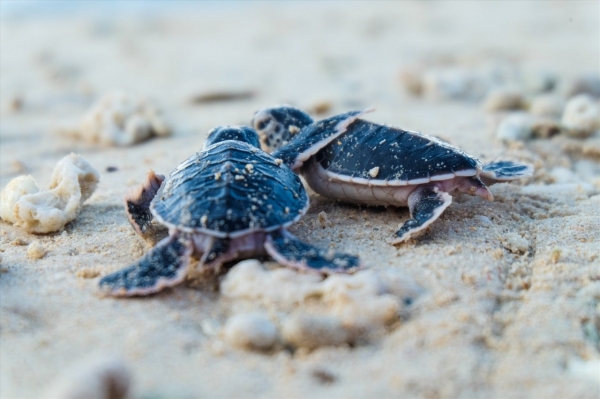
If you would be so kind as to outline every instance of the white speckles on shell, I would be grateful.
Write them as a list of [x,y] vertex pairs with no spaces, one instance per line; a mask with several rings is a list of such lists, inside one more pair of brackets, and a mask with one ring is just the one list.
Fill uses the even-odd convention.
[[533,134],[534,119],[529,115],[521,112],[512,114],[505,118],[498,127],[496,134],[496,137],[502,140],[513,141],[523,141],[529,139]]
[[297,126],[291,125],[290,125],[288,129],[289,132],[293,135],[294,135],[300,132],[300,130]]
[[250,173],[252,173],[254,168],[254,165],[253,165],[249,163],[245,165],[245,169]]
[[252,312],[254,313],[238,314],[230,318],[227,322],[223,331],[225,340],[231,345],[242,349],[267,350],[274,345],[278,338],[278,332],[273,322],[269,319],[267,315],[261,312]]
[[222,173],[220,172],[216,172],[214,176],[215,180],[220,180]]
[[283,160],[278,158],[275,160],[275,162],[277,165],[281,165],[283,164]]
[[59,230],[67,223],[75,219],[79,212],[82,204],[94,192],[99,180],[99,174],[82,156],[71,154],[59,161],[54,170],[49,190],[40,191],[32,176],[21,176],[14,179],[7,185],[0,195],[0,215],[3,219],[32,233],[46,233]]
[[562,119],[563,124],[568,130],[566,132],[575,137],[585,138],[591,136],[596,130],[600,128],[600,103],[590,96],[585,94],[581,94],[572,98],[567,102]]
[[379,167],[375,167],[371,169],[370,169],[368,173],[373,178],[377,177],[377,176],[379,173],[380,168]]

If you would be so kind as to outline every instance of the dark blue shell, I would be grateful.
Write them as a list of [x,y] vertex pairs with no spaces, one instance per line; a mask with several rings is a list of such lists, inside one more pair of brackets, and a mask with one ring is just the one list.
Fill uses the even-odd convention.
[[331,172],[343,175],[368,179],[374,179],[368,174],[372,168],[380,167],[376,180],[400,180],[404,181],[481,168],[478,160],[452,146],[434,138],[392,127],[381,125],[358,119],[350,125],[345,134],[316,154],[317,160],[323,168]]
[[305,213],[308,206],[308,196],[298,176],[283,164],[278,164],[272,156],[248,144],[233,140],[218,143],[190,157],[171,173],[162,185],[151,205],[152,212],[161,223],[186,231],[199,231],[218,237],[240,236],[249,231],[271,231],[294,222]]

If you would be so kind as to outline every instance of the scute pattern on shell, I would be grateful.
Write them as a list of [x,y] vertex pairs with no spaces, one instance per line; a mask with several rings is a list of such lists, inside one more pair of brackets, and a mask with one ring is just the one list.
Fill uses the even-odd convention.
[[151,205],[152,211],[159,221],[182,230],[202,231],[207,234],[222,237],[245,231],[258,230],[270,231],[293,222],[306,212],[308,205],[308,196],[298,176],[286,166],[277,164],[270,155],[245,143],[236,141],[224,141],[211,146],[204,151],[196,154],[184,161],[164,182]]
[[481,170],[481,162],[458,149],[438,139],[418,133],[373,123],[359,119],[351,124],[347,132],[317,154],[317,161],[328,171],[343,175],[368,179],[372,179],[368,172],[378,167],[377,180],[401,180],[405,181],[469,170]]
[[356,117],[366,112],[370,112],[372,110],[364,110],[362,111],[352,111],[313,123],[307,126],[299,133],[292,138],[288,143],[272,153],[273,157],[282,159],[286,163],[291,164],[290,160],[299,159],[305,160],[315,152],[309,152],[316,147],[320,148],[319,143],[331,137],[331,132],[343,133],[347,128],[345,124],[350,122],[348,120]]

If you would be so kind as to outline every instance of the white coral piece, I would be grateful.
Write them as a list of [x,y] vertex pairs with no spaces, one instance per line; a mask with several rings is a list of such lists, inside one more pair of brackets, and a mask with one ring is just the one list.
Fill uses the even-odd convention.
[[0,195],[0,217],[32,233],[46,233],[60,230],[65,225],[76,218],[84,201],[88,199],[95,190],[100,177],[98,172],[81,156],[74,154],[70,154],[58,162],[54,170],[49,190],[41,191],[32,176],[20,176],[12,180],[5,188]]
[[[395,273],[380,274],[372,270],[364,270],[351,275],[332,275],[325,279],[320,276],[309,274],[301,274],[285,268],[265,270],[257,260],[246,260],[233,267],[221,282],[220,291],[224,297],[249,300],[253,302],[262,302],[270,307],[275,306],[278,311],[293,313],[282,321],[284,339],[297,346],[306,347],[314,347],[326,345],[338,345],[344,342],[351,342],[359,335],[374,334],[396,319],[403,306],[404,298],[417,298],[423,291],[410,277]],[[316,303],[317,309],[313,308]]]
[[160,110],[152,103],[147,100],[134,98],[122,93],[112,93],[101,98],[83,117],[77,134],[86,141],[106,145],[125,146],[134,144],[156,136],[170,136],[171,131]]

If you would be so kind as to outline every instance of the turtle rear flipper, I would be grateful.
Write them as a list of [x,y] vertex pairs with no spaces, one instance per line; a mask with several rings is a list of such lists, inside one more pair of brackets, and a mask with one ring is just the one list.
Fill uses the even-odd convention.
[[410,211],[411,219],[407,220],[396,233],[392,240],[392,244],[398,244],[408,239],[412,236],[426,228],[439,217],[446,208],[451,204],[452,200],[451,194],[441,191],[436,186],[421,186],[413,191],[408,198],[408,204]]
[[521,178],[531,176],[533,173],[533,168],[531,165],[521,164],[509,161],[496,161],[483,166],[480,176],[481,180],[487,185],[489,185],[500,182],[516,180]]
[[372,108],[360,111],[353,111],[326,119],[312,124],[306,127],[286,144],[271,154],[275,157],[280,159],[293,170],[298,168],[309,158],[345,132],[350,124],[363,115],[374,110]]
[[109,296],[131,296],[146,295],[158,292],[164,288],[174,286],[182,282],[186,275],[186,271],[192,252],[192,246],[189,238],[182,235],[174,235],[165,238],[148,253],[132,265],[104,277],[99,282],[100,289]]
[[221,265],[237,258],[237,254],[231,247],[231,240],[228,238],[219,238],[213,237],[202,257],[200,262],[203,268],[210,268],[215,270],[219,269]]
[[150,210],[150,203],[155,196],[165,178],[163,175],[157,174],[151,169],[147,175],[145,181],[139,186],[131,190],[125,195],[126,211],[130,223],[138,234],[143,235],[150,227],[153,216]]
[[283,265],[295,269],[316,272],[323,274],[342,273],[355,271],[361,267],[359,258],[355,256],[338,252],[324,250],[303,242],[298,239],[290,233],[286,231],[276,231],[268,235],[265,244],[265,250],[274,260]]

